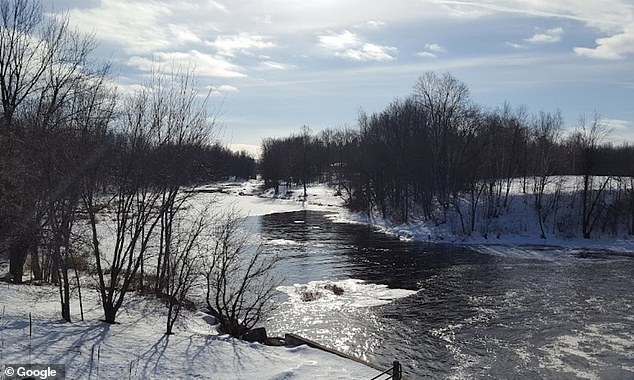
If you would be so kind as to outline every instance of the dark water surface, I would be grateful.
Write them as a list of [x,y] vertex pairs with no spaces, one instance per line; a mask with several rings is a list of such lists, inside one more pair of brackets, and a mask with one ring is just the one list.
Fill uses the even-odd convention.
[[[302,290],[318,294],[315,300],[287,297],[267,326],[272,334],[296,333],[386,367],[396,358],[401,362],[409,379],[428,378],[583,378],[634,379],[634,256],[572,251],[502,249],[499,254],[484,254],[462,247],[403,242],[362,225],[332,223],[324,213],[304,211],[268,215],[250,219],[266,241],[264,248],[267,252],[279,254],[285,258],[278,269],[285,278],[284,285],[303,284]],[[385,302],[397,292],[389,289],[405,289],[417,291],[414,295]],[[345,290],[338,296],[323,288],[327,282],[334,282]],[[285,292],[292,294],[292,287],[287,287]],[[349,279],[364,280],[360,284]]]

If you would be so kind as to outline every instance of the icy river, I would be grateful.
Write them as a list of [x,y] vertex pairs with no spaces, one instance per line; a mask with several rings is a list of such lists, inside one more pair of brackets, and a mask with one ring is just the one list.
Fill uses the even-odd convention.
[[285,282],[280,290],[282,304],[267,324],[270,335],[294,332],[387,368],[394,359],[401,361],[408,379],[431,378],[585,378],[634,379],[634,256],[601,252],[567,251],[552,249],[497,249],[498,254],[480,253],[463,247],[409,243],[380,233],[367,226],[331,222],[323,212],[303,211],[251,217],[250,223],[264,238],[264,251],[281,254],[284,259],[278,269]]

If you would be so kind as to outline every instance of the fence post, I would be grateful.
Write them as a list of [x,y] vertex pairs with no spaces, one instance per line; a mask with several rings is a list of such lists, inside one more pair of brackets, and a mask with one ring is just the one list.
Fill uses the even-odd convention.
[[396,360],[393,362],[392,375],[392,379],[395,380],[402,380],[402,371],[400,363]]

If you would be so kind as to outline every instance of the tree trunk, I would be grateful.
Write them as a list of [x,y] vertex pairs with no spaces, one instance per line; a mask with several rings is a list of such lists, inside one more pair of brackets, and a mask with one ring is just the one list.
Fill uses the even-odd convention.
[[12,281],[17,284],[23,283],[24,267],[27,257],[27,253],[29,246],[28,241],[21,239],[11,245],[9,249],[9,272],[11,276]]
[[31,268],[33,275],[34,280],[39,281],[43,280],[43,275],[40,263],[39,254],[39,245],[34,243],[30,248]]
[[117,310],[115,309],[114,305],[108,302],[103,302],[104,316],[104,321],[107,323],[114,324],[115,322]]

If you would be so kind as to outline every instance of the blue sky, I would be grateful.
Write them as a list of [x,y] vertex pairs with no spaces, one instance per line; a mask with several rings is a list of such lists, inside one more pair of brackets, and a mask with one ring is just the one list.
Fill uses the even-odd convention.
[[158,62],[195,67],[201,89],[213,91],[212,106],[221,107],[224,141],[234,147],[255,150],[263,137],[288,135],[306,124],[314,130],[354,124],[359,111],[379,111],[395,98],[408,96],[418,77],[426,71],[450,72],[470,87],[473,101],[486,107],[494,108],[508,101],[514,106],[525,105],[529,111],[562,111],[568,128],[573,128],[580,116],[598,112],[612,131],[612,141],[634,140],[634,3],[630,0],[518,0],[514,1],[384,0],[227,0],[205,1],[183,0],[53,0],[44,4],[47,11],[67,14],[73,27],[95,35],[100,44],[96,54],[111,63],[121,93],[131,92],[146,82],[152,65]]

